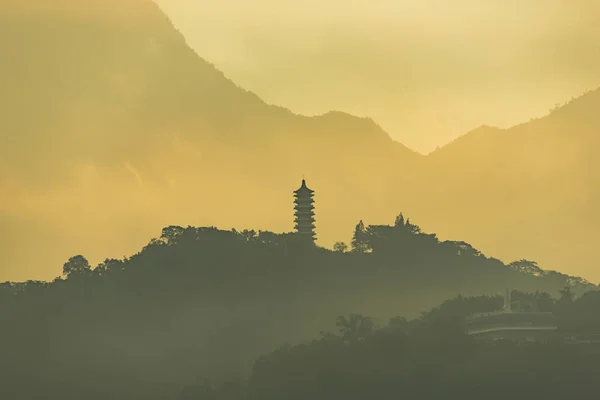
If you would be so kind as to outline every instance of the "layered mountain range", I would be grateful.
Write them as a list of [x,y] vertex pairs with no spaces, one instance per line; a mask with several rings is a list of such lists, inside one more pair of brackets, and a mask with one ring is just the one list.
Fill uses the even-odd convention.
[[481,126],[425,157],[396,142],[372,120],[336,111],[309,118],[267,103],[229,80],[217,68],[197,55],[156,4],[145,0],[64,0],[51,2],[11,0],[0,5],[0,85],[0,266],[0,280],[48,279],[58,274],[67,257],[81,253],[93,262],[133,253],[164,226],[172,224],[290,231],[293,225],[292,191],[298,188],[303,175],[315,193],[319,245],[349,240],[353,227],[361,219],[370,224],[383,223],[402,212],[427,231],[437,232],[442,239],[465,240],[489,255],[508,261],[524,258],[537,260],[541,266],[599,281],[597,245],[600,216],[596,206],[600,195],[598,160],[600,89],[585,94],[541,117],[506,130]]

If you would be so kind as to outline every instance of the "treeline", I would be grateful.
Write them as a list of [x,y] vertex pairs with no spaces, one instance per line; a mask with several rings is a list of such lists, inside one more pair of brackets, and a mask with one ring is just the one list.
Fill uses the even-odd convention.
[[12,399],[93,399],[204,400],[337,399],[392,398],[454,399],[502,398],[508,396],[559,399],[574,393],[593,393],[600,388],[596,378],[597,366],[600,361],[600,344],[568,344],[560,339],[575,334],[595,332],[600,335],[600,291],[590,291],[578,298],[566,287],[558,300],[543,292],[527,293],[512,291],[513,300],[531,305],[534,309],[554,312],[559,324],[559,340],[547,343],[480,342],[465,334],[463,317],[479,312],[499,310],[503,304],[502,296],[455,297],[411,320],[404,317],[392,317],[385,325],[378,325],[375,319],[357,314],[336,317],[334,332],[322,331],[319,338],[296,345],[283,345],[255,360],[249,379],[226,379],[217,384],[205,381],[201,373],[195,379],[196,383],[162,385],[137,380],[132,377],[122,378],[123,382],[108,381],[99,376],[95,384],[81,385],[81,376],[71,375],[61,382],[21,378],[3,385],[0,392]]
[[464,328],[464,317],[473,313],[501,309],[503,302],[502,296],[456,297],[410,321],[402,317],[395,317],[379,328],[371,318],[355,314],[337,317],[337,332],[322,332],[320,338],[304,344],[283,346],[256,361],[251,378],[246,386],[231,383],[213,388],[205,383],[188,387],[178,394],[178,399],[245,400],[272,400],[284,398],[298,400],[321,399],[391,399],[404,398],[433,399],[534,398],[561,399],[574,394],[591,394],[600,389],[596,376],[600,358],[600,344],[569,344],[564,339],[570,335],[594,332],[600,335],[600,291],[589,292],[577,299],[565,288],[557,301],[544,292],[533,293],[513,292],[513,300],[530,304],[537,309],[554,312],[559,322],[557,339],[549,343],[498,341],[491,343],[476,340],[466,334]]
[[[359,222],[350,248],[338,243],[335,251],[308,246],[293,234],[170,226],[138,253],[122,260],[108,259],[93,268],[82,255],[73,256],[64,264],[62,276],[50,282],[3,283],[0,287],[0,324],[7,329],[0,330],[1,357],[0,371],[8,382],[30,382],[70,388],[73,393],[92,387],[129,390],[158,383],[168,391],[194,381],[201,375],[212,381],[248,377],[254,360],[286,341],[297,342],[309,339],[318,331],[329,326],[336,317],[353,311],[382,321],[399,314],[411,318],[457,294],[502,293],[507,287],[526,292],[547,292],[555,295],[566,286],[578,295],[596,287],[580,279],[539,269],[536,264],[525,260],[507,265],[496,259],[490,258],[463,242],[440,241],[400,215],[392,226],[367,226]],[[162,391],[153,387],[153,394]]]
[[[6,282],[0,284],[0,295],[9,295],[23,293],[30,289],[49,287],[53,284],[58,285],[68,278],[75,280],[85,278],[114,276],[127,269],[134,271],[143,264],[144,271],[137,275],[145,274],[152,269],[176,270],[180,267],[187,267],[191,262],[197,264],[196,271],[207,274],[206,263],[207,249],[213,252],[236,253],[240,260],[266,250],[272,253],[272,259],[283,256],[291,256],[303,260],[325,255],[330,252],[322,248],[308,248],[295,233],[276,233],[265,231],[243,230],[224,231],[213,227],[192,227],[170,226],[163,229],[160,237],[152,240],[139,254],[121,260],[107,259],[93,269],[83,255],[77,255],[68,260],[63,267],[62,274],[52,282],[30,281],[22,283]],[[547,278],[536,282],[541,285],[552,285],[557,291],[566,285],[583,292],[597,287],[584,279],[540,268],[536,262],[523,259],[506,265],[497,259],[487,257],[468,243],[460,241],[439,241],[436,235],[422,232],[420,227],[400,214],[392,225],[366,225],[361,221],[357,224],[350,247],[346,243],[336,242],[333,248],[335,253],[349,253],[357,258],[366,253],[373,254],[370,263],[379,261],[405,271],[417,267],[421,273],[429,269],[439,273],[450,268],[452,273],[459,273],[472,267],[505,272],[511,270],[533,277]],[[231,269],[233,264],[220,264],[220,270]],[[167,258],[173,252],[177,252],[179,257]],[[346,257],[342,262],[352,262],[352,258]],[[512,274],[521,278],[525,276]]]

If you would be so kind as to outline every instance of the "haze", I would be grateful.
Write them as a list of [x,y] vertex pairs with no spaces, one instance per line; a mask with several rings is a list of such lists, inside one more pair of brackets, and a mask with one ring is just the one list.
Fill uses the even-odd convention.
[[600,251],[600,82],[598,2],[465,0],[252,2],[162,1],[165,11],[152,0],[0,0],[0,314],[2,343],[0,399],[127,399],[300,400],[319,398],[483,398],[517,389],[546,398],[570,398],[571,393],[596,392],[600,333]]
[[[600,146],[600,90],[583,93],[600,85],[595,2],[470,2],[419,2],[304,2],[288,6],[272,3],[161,2],[175,26],[157,5],[147,0],[33,0],[0,2],[0,111],[0,280],[53,279],[69,257],[82,253],[93,266],[105,259],[135,255],[168,224],[289,232],[293,227],[292,190],[297,189],[303,175],[316,194],[317,244],[331,248],[336,241],[348,242],[357,223],[376,224],[392,221],[400,212],[442,240],[465,241],[485,254],[508,263],[524,258],[538,262],[540,267],[598,280],[600,225],[600,162],[595,150]],[[578,98],[549,116],[547,110],[574,97]],[[428,156],[420,156],[441,145],[458,136],[462,137]],[[475,128],[482,124],[510,127],[525,122],[510,129]]]
[[395,139],[424,154],[482,124],[508,127],[546,113],[551,107],[600,84],[600,30],[595,20],[600,13],[600,3],[593,0],[457,0],[379,0],[278,2],[274,0],[225,0],[218,2],[199,0],[158,0],[160,4],[196,51],[244,88],[254,91],[267,102],[285,106],[296,112],[310,115],[340,109],[355,115],[372,117]]

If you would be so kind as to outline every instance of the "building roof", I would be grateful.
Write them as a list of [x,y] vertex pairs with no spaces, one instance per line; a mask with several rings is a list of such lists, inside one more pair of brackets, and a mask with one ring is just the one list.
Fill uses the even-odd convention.
[[473,335],[509,331],[550,331],[558,329],[556,318],[552,312],[537,312],[514,310],[512,309],[511,292],[507,289],[504,301],[504,306],[502,310],[474,314],[466,318],[465,321],[468,335]]
[[308,188],[306,185],[305,179],[303,179],[302,182],[301,187],[297,190],[293,192],[297,194],[302,194],[307,193],[305,194],[310,194],[314,193],[314,191]]

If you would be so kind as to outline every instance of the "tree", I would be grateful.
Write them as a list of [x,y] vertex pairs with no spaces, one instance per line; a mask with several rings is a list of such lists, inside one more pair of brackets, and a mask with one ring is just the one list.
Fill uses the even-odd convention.
[[115,259],[109,259],[107,258],[94,269],[94,273],[98,275],[104,275],[113,271],[124,268],[123,267],[123,261]]
[[258,233],[254,230],[252,230],[244,229],[243,231],[239,232],[237,232],[237,235],[247,242],[251,242],[256,241],[258,237]]
[[368,249],[368,245],[366,231],[363,221],[362,220],[356,225],[354,234],[351,243],[353,253],[354,252],[361,253],[365,253]]
[[394,225],[395,229],[396,228],[402,229],[412,234],[417,234],[421,233],[421,229],[418,225],[410,223],[410,218],[406,219],[404,218],[403,213],[401,213],[396,217]]
[[554,301],[549,293],[545,292],[536,291],[533,296],[538,311],[544,312],[548,312],[553,311]]
[[410,218],[408,218],[405,225],[406,229],[412,234],[414,234],[416,235],[421,233],[421,229],[418,225],[410,223]]
[[573,302],[575,297],[574,294],[569,286],[567,286],[563,289],[558,292],[562,295],[561,296],[560,301],[564,303],[571,303]]
[[336,242],[333,246],[333,250],[337,252],[343,253],[347,251],[348,247],[346,243],[342,242]]
[[63,266],[63,275],[69,278],[73,276],[79,276],[84,275],[90,272],[91,268],[89,262],[83,255],[77,255],[70,258]]
[[255,239],[264,244],[266,244],[284,247],[288,244],[288,236],[285,234],[281,234],[275,233],[268,231],[259,231]]
[[405,224],[405,220],[403,214],[404,213],[401,213],[396,217],[394,226],[398,228],[399,227],[403,227]]
[[530,261],[525,259],[521,259],[521,260],[513,262],[508,265],[510,268],[520,272],[535,276],[542,276],[548,273],[541,269],[535,261]]
[[162,229],[162,233],[160,238],[168,245],[171,245],[176,243],[178,239],[185,231],[184,227],[179,226],[175,226],[171,225],[173,226],[169,226]]
[[336,325],[343,339],[353,342],[354,341],[364,339],[370,336],[374,331],[375,327],[372,319],[359,314],[351,314],[347,317],[343,316],[339,316],[336,321]]
[[462,241],[447,241],[443,243],[445,243],[452,246],[456,252],[455,254],[459,256],[478,257],[482,255],[481,252],[473,247],[469,243]]
[[403,317],[398,316],[390,319],[388,323],[388,327],[391,332],[395,332],[396,333],[400,332],[405,333],[408,331],[408,326],[409,326],[408,322],[405,317]]

